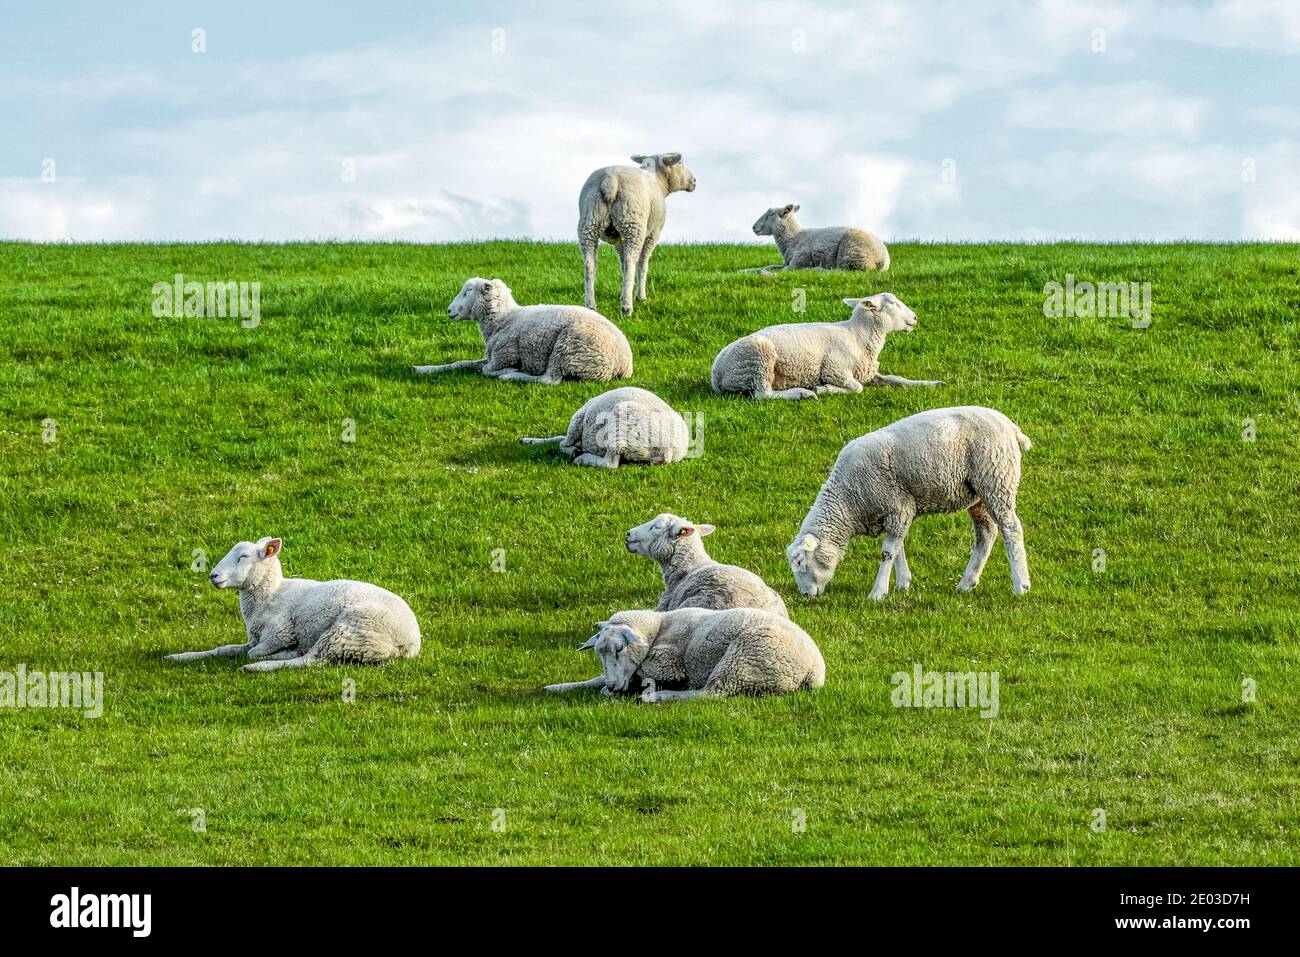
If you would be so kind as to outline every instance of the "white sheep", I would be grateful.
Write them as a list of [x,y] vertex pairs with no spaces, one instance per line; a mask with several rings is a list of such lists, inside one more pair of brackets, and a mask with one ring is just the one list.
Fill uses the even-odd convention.
[[776,694],[823,687],[826,667],[817,645],[796,623],[767,611],[749,608],[718,610],[686,608],[673,611],[621,611],[596,627],[600,630],[578,649],[594,649],[602,662],[602,675],[587,681],[546,686],[545,691],[556,692],[602,687],[607,695],[641,689],[640,701],[651,703],[709,697]]
[[595,286],[598,247],[601,240],[615,245],[622,269],[621,311],[626,317],[633,313],[633,284],[636,279],[636,297],[643,302],[647,297],[646,285],[650,258],[660,238],[666,215],[665,199],[671,192],[695,190],[696,178],[682,161],[680,152],[651,155],[635,155],[630,158],[638,166],[609,166],[594,171],[582,186],[579,199],[578,237],[584,260],[584,303],[588,309],[596,309]]
[[624,334],[612,322],[592,310],[570,305],[519,306],[505,282],[475,277],[466,282],[447,310],[452,321],[476,321],[485,344],[485,358],[477,360],[464,360],[442,365],[413,366],[414,372],[427,374],[462,369],[475,369],[502,380],[556,384],[565,379],[604,381],[632,376],[632,354]]
[[243,671],[264,671],[331,663],[377,664],[398,657],[414,657],[420,651],[421,637],[415,614],[401,597],[376,585],[352,580],[319,581],[283,577],[279,556],[282,539],[266,537],[256,542],[238,542],[212,570],[208,578],[217,589],[237,589],[248,642],[221,646],[209,650],[168,655],[168,659],[184,661],[216,656],[246,655],[255,662],[244,666]]
[[629,530],[625,542],[628,551],[651,558],[660,566],[664,589],[655,611],[668,611],[689,607],[719,610],[744,607],[763,609],[784,617],[789,617],[783,599],[756,574],[738,566],[718,563],[707,554],[702,539],[716,530],[712,524],[696,524],[673,514],[660,514],[649,522]]
[[911,580],[903,544],[911,523],[919,515],[967,510],[974,525],[974,542],[969,563],[956,589],[963,592],[976,587],[999,530],[1004,534],[1014,594],[1024,594],[1030,586],[1022,526],[1015,510],[1021,471],[1021,452],[1032,447],[1029,439],[1005,414],[989,408],[969,406],[937,409],[915,414],[849,442],[842,450],[786,555],[800,592],[811,597],[823,593],[852,537],[862,534],[872,537],[884,535],[880,566],[869,598],[882,601],[888,591],[891,569],[897,572],[896,588],[908,590]]
[[803,228],[793,214],[801,208],[797,205],[769,208],[753,225],[755,235],[772,235],[783,257],[782,265],[760,268],[760,273],[783,269],[888,270],[890,263],[889,254],[884,242],[866,231],[848,227]]
[[813,398],[826,393],[858,393],[866,386],[942,386],[940,380],[914,380],[879,373],[879,357],[889,332],[913,332],[917,323],[916,314],[889,292],[868,297],[843,299],[853,310],[849,319],[834,323],[794,323],[767,327],[727,345],[717,356],[712,367],[712,384],[715,394],[736,393],[759,398],[799,399]]
[[690,441],[689,430],[683,418],[656,394],[636,387],[620,387],[591,398],[571,418],[566,435],[540,438],[521,438],[521,443],[531,445],[559,444],[560,451],[578,465],[617,469],[622,461],[665,465],[688,457]]

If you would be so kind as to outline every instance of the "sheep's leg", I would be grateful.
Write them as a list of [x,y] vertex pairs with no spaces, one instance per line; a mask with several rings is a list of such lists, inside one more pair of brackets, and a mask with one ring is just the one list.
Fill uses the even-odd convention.
[[760,399],[779,399],[792,400],[817,398],[817,393],[812,390],[801,388],[793,388],[774,392],[770,389],[754,392],[752,397]]
[[690,689],[686,690],[669,690],[647,691],[642,693],[639,700],[644,703],[657,703],[689,700],[700,697],[720,696],[719,692],[702,689]]
[[487,358],[476,360],[463,360],[441,365],[427,365],[411,366],[412,371],[419,374],[432,374],[461,369],[472,369],[481,371],[487,362]]
[[603,457],[590,453],[584,453],[573,458],[572,464],[580,466],[587,466],[611,469],[617,469],[620,463],[621,453],[617,451],[610,451]]
[[944,385],[943,380],[911,380],[900,376],[877,373],[868,383],[874,386],[894,386],[898,387],[919,386],[935,387]]
[[318,659],[314,659],[308,654],[286,658],[282,658],[278,655],[273,658],[269,658],[244,665],[241,670],[245,672],[259,672],[272,671],[284,668],[297,668],[321,663]]
[[969,563],[957,587],[958,592],[973,590],[978,584],[998,533],[998,528],[988,511],[981,502],[977,502],[968,509],[974,528],[974,540]]
[[818,396],[829,393],[859,393],[863,391],[863,385],[851,376],[846,376],[837,383],[826,383],[816,386],[813,390]]
[[622,290],[620,299],[621,311],[624,316],[630,316],[633,312],[633,296],[636,272],[636,266],[643,248],[643,241],[638,237],[624,236],[624,241],[620,248],[620,255],[622,270]]
[[534,375],[518,370],[509,370],[496,375],[500,380],[507,381],[552,384],[558,384],[563,380],[559,377],[554,375],[549,371],[541,375]]
[[567,435],[558,435],[551,437],[541,437],[535,438],[525,437],[520,439],[520,444],[531,445],[544,445],[560,443],[566,439]]
[[1003,535],[1011,573],[1013,594],[1020,595],[1030,590],[1030,582],[1024,543],[1023,528],[1015,512],[1011,510],[998,525]]
[[583,240],[581,245],[584,263],[584,304],[586,308],[596,310],[595,283],[599,242],[598,240]]
[[901,539],[898,544],[894,561],[895,589],[901,591],[909,591],[912,578],[905,554],[904,543]]
[[647,241],[642,248],[638,261],[637,274],[637,301],[647,301],[647,283],[649,262],[656,245],[653,241]]
[[894,569],[896,556],[900,554],[910,521],[905,518],[898,518],[892,523],[892,527],[887,526],[881,553],[882,559],[869,598],[876,601],[882,601],[888,593],[891,573]]
[[603,688],[605,685],[605,679],[603,673],[586,681],[562,683],[545,686],[543,690],[548,692],[557,693],[567,692],[584,689],[597,688]]
[[209,650],[177,653],[165,656],[166,660],[186,661],[219,656],[233,656],[243,654],[250,649],[250,643],[242,643],[219,646]]

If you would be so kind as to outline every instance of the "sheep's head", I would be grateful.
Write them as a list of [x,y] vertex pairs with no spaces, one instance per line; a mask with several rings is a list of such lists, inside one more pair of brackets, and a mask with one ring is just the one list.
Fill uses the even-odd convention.
[[696,180],[694,175],[682,161],[681,153],[650,154],[646,155],[638,154],[631,157],[632,161],[642,168],[666,177],[668,192],[685,191],[694,191],[696,187]]
[[757,235],[774,235],[780,231],[784,231],[785,224],[791,221],[793,214],[799,210],[801,206],[789,204],[783,207],[772,207],[765,211],[753,225],[753,232]]
[[853,308],[852,320],[881,324],[886,332],[912,332],[917,324],[917,318],[915,313],[891,293],[880,293],[866,298],[847,298],[841,301]]
[[210,572],[209,578],[214,587],[221,589],[231,588],[240,590],[250,582],[259,579],[271,565],[278,566],[282,542],[280,538],[264,537],[255,543],[246,541],[237,543]]
[[599,631],[580,646],[579,650],[593,649],[601,660],[606,690],[615,693],[627,692],[649,649],[649,643],[634,627],[622,618],[622,612],[608,621],[596,623]]
[[708,524],[696,524],[675,515],[665,513],[640,526],[630,529],[627,534],[625,544],[627,550],[650,558],[658,562],[667,561],[685,549],[704,551],[700,538],[714,532],[715,526]]
[[816,597],[824,592],[834,573],[841,556],[840,552],[811,533],[802,533],[786,548],[786,556],[793,573],[799,592],[810,597]]
[[475,277],[466,281],[457,295],[448,306],[448,314],[453,321],[480,321],[495,314],[508,304],[513,303],[510,289],[500,279],[486,279]]

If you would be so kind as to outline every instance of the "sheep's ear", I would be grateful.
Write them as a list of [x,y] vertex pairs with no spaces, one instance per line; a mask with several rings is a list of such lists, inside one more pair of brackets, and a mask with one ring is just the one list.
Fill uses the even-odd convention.
[[787,204],[783,209],[780,214],[783,218],[784,217],[797,210],[799,207],[792,204]]
[[620,626],[619,633],[629,645],[644,645],[645,641],[629,626]]
[[576,649],[580,651],[593,648],[600,636],[599,633],[592,636]]
[[272,538],[264,545],[262,556],[263,559],[269,558],[276,555],[280,552],[282,545],[282,539],[278,538]]
[[687,537],[691,535],[695,532],[695,528],[688,524],[681,526],[677,532],[677,537]]
[[680,162],[682,158],[681,154],[676,152],[670,153],[662,154],[660,158],[664,166],[669,166],[674,165]]
[[800,547],[802,551],[809,552],[815,551],[819,544],[818,539],[813,535],[809,534],[804,536],[803,540],[801,542]]
[[701,537],[706,536],[714,532],[716,528],[713,524],[699,524],[697,527],[698,532]]
[[642,165],[649,157],[645,155],[635,154],[630,157],[632,161],[638,165]]
[[864,302],[865,300],[861,298],[843,298],[842,302],[851,308],[856,307],[860,303]]

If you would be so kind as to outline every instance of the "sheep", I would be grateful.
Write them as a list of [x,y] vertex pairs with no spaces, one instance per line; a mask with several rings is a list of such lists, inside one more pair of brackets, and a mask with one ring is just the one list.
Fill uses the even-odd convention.
[[759,269],[763,274],[782,269],[887,270],[890,264],[889,252],[883,242],[871,233],[849,227],[803,228],[793,214],[801,208],[797,205],[769,208],[753,225],[755,235],[773,235],[783,258],[783,264]]
[[777,694],[823,687],[826,667],[817,645],[798,625],[769,611],[750,608],[719,610],[685,608],[672,611],[622,611],[597,625],[599,631],[578,649],[594,649],[602,662],[602,675],[585,681],[546,686],[545,691],[558,692],[600,687],[611,696],[640,687],[640,701],[649,703],[741,695]]
[[783,599],[757,575],[742,567],[718,563],[706,553],[701,539],[716,530],[712,524],[696,524],[673,514],[660,514],[649,522],[629,530],[625,542],[628,551],[648,557],[658,564],[662,573],[664,589],[655,610],[668,611],[689,607],[719,610],[744,607],[764,609],[782,617],[789,617]]
[[167,655],[170,660],[185,661],[217,656],[247,655],[253,662],[242,667],[248,673],[331,663],[377,664],[397,657],[414,657],[420,651],[421,637],[416,617],[402,597],[373,584],[348,580],[320,581],[283,577],[279,555],[283,543],[281,538],[264,537],[255,542],[238,542],[212,570],[208,578],[217,589],[236,588],[248,642],[226,645],[208,650]]
[[621,310],[625,317],[633,314],[633,283],[636,278],[636,296],[641,302],[647,299],[646,285],[650,258],[659,240],[665,221],[665,199],[671,192],[696,190],[696,176],[684,165],[680,152],[635,156],[630,157],[637,167],[609,166],[594,171],[582,186],[579,199],[578,237],[584,260],[584,303],[588,309],[596,309],[595,286],[598,247],[601,240],[615,245],[619,255],[622,272]]
[[559,444],[560,451],[576,465],[617,469],[622,461],[655,464],[673,463],[688,457],[690,441],[689,430],[683,418],[655,393],[635,387],[620,387],[593,397],[572,415],[566,435],[540,438],[521,438],[521,443],[528,445]]
[[604,381],[632,376],[632,353],[623,332],[609,320],[594,311],[571,305],[518,306],[508,286],[500,280],[474,277],[466,281],[447,309],[452,321],[476,321],[486,347],[484,359],[412,367],[415,373],[427,374],[474,368],[483,374],[508,381],[556,384],[565,379]]
[[941,386],[941,380],[914,380],[879,373],[879,357],[889,332],[915,330],[916,314],[889,292],[867,297],[841,300],[853,309],[849,319],[835,323],[794,323],[767,327],[731,343],[720,352],[713,363],[711,378],[714,393],[742,393],[756,398],[797,399],[813,398],[828,393],[859,393],[866,386]]
[[884,534],[882,561],[869,597],[878,602],[886,597],[892,568],[897,574],[896,588],[906,591],[912,580],[905,555],[904,540],[912,521],[919,515],[967,510],[974,526],[974,541],[968,565],[956,588],[960,593],[976,587],[999,530],[1003,533],[1010,567],[1013,593],[1020,596],[1030,589],[1022,526],[1015,510],[1021,471],[1021,452],[1032,447],[1029,438],[1003,413],[980,406],[934,409],[909,416],[852,441],[843,448],[786,554],[800,592],[812,598],[823,593],[852,537],[862,534],[874,537]]

